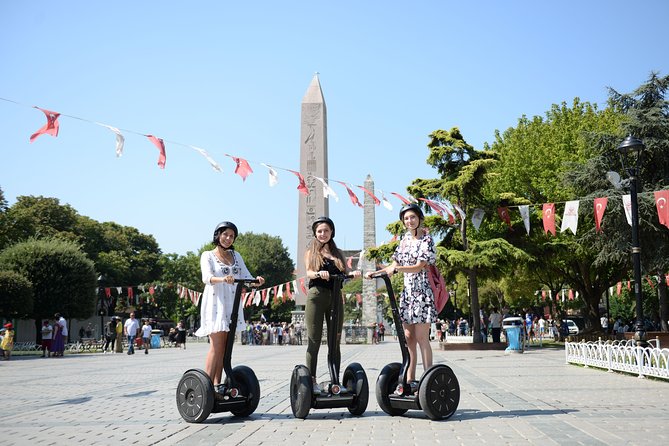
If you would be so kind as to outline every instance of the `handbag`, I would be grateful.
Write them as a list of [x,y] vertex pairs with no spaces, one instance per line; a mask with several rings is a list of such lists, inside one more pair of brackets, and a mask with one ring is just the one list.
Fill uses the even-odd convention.
[[446,288],[445,282],[436,265],[432,264],[427,267],[428,282],[433,292],[436,310],[438,314],[441,312],[446,304],[450,296]]

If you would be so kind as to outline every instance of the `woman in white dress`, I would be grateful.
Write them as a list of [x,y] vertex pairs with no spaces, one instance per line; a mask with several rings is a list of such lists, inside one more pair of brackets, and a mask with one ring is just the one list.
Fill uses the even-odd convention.
[[[235,251],[233,244],[238,235],[238,229],[232,222],[224,221],[216,226],[213,237],[214,250],[202,252],[200,263],[202,276],[205,288],[202,298],[201,317],[200,327],[194,335],[201,337],[209,335],[210,347],[206,358],[205,371],[212,380],[215,387],[221,384],[222,378],[224,352],[230,325],[236,287],[235,279],[253,279],[240,254]],[[240,305],[236,331],[242,333],[245,325],[242,305]],[[255,279],[262,285],[265,279],[259,276]]]

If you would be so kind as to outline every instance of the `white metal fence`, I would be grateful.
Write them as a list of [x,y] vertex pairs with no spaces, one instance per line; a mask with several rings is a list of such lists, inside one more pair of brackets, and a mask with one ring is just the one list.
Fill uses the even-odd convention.
[[609,371],[619,371],[637,375],[640,379],[649,376],[669,380],[669,349],[660,347],[658,341],[654,340],[650,342],[648,347],[637,347],[633,341],[605,341],[601,341],[575,343],[569,342],[565,343],[566,362],[605,369]]

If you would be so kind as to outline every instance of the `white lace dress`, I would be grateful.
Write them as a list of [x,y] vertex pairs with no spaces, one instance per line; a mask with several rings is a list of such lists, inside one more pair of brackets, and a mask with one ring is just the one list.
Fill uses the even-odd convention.
[[[216,283],[212,285],[209,280],[213,277],[223,277],[231,275],[236,279],[253,278],[247,268],[240,254],[233,250],[234,260],[233,265],[227,265],[220,261],[213,251],[205,251],[201,256],[200,264],[202,275],[202,280],[206,285],[202,296],[201,317],[200,326],[195,335],[199,337],[207,336],[211,333],[229,331],[233,304],[236,288],[239,284]],[[240,303],[236,330],[238,334],[245,329],[245,323],[242,303]]]

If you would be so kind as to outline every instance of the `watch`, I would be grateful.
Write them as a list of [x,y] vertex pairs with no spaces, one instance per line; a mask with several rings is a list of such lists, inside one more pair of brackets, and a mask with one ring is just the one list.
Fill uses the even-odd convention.
[[316,278],[321,278],[320,272],[316,272],[315,277]]

